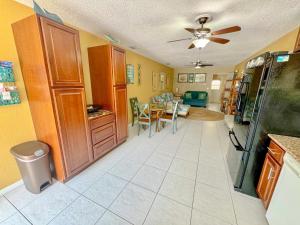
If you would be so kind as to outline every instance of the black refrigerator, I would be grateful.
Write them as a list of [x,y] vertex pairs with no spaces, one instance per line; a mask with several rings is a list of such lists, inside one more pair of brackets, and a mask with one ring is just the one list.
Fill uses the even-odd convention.
[[[249,85],[249,90],[246,99],[244,102],[244,107],[248,107],[251,112],[248,116],[242,115],[236,115],[233,128],[229,132],[229,136],[231,143],[227,153],[227,161],[229,170],[235,189],[243,193],[253,196],[257,196],[256,189],[269,142],[267,134],[272,133],[300,137],[300,53],[289,54],[274,53],[263,55],[260,61],[264,63],[255,63],[259,58],[252,60],[254,65],[249,64],[244,74],[252,77]],[[254,102],[252,95],[256,96]],[[240,118],[249,118],[244,120]]]

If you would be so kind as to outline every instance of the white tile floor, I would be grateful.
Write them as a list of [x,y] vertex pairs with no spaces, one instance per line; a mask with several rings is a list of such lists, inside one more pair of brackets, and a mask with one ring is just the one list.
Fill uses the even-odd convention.
[[129,140],[65,184],[56,182],[41,194],[35,195],[28,192],[22,185],[0,197],[0,225],[9,224],[13,225],[26,224],[70,224],[79,225],[83,224],[112,225],[127,225],[131,224],[140,225],[245,225],[267,225],[264,215],[265,212],[259,200],[236,192],[232,188],[231,182],[224,159],[228,143],[224,121],[214,122],[203,122],[180,119],[177,132],[174,136],[168,127],[148,138],[148,131],[137,137],[134,129],[131,133]]

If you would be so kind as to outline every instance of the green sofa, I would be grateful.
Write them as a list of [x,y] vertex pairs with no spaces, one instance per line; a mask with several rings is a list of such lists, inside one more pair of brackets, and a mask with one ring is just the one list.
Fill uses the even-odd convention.
[[188,91],[186,92],[185,92],[182,98],[183,100],[183,104],[188,105],[199,107],[206,107],[208,102],[208,93],[205,91]]

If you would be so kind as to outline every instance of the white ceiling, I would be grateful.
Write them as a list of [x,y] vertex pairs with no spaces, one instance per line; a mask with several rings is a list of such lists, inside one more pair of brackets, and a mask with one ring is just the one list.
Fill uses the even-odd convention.
[[[169,63],[171,67],[181,67],[197,59],[200,53],[200,59],[218,66],[233,66],[284,34],[299,26],[300,16],[300,0],[62,0],[36,0],[40,6],[59,15],[65,22],[99,35],[110,34],[121,41],[121,45],[125,47],[135,46],[136,52],[149,57],[164,64]],[[170,40],[191,37],[191,34],[184,30],[185,27],[199,27],[194,21],[195,16],[204,13],[210,13],[214,19],[206,26],[214,30],[236,25],[241,26],[242,31],[235,33],[218,36],[232,40],[226,45],[210,43],[200,52],[196,49],[188,50],[189,40],[175,43],[166,43]],[[32,0],[16,0],[31,7]]]

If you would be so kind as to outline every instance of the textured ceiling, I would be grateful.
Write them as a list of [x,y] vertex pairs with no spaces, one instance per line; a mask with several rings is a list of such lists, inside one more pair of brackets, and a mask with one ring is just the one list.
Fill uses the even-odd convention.
[[[65,22],[99,35],[110,34],[115,38],[120,40],[123,47],[135,46],[137,52],[164,64],[169,63],[171,67],[181,67],[199,58],[204,61],[220,66],[232,66],[238,63],[250,55],[299,25],[300,17],[300,0],[36,0],[42,7],[59,15]],[[215,30],[236,25],[241,26],[242,31],[235,33],[218,36],[232,40],[226,45],[210,43],[202,50],[188,50],[189,40],[175,43],[166,43],[170,40],[191,37],[189,33],[182,28],[187,27],[199,27],[194,21],[195,16],[203,13],[209,13],[213,16],[213,20],[205,26]],[[31,6],[32,0],[16,0],[19,2]]]

